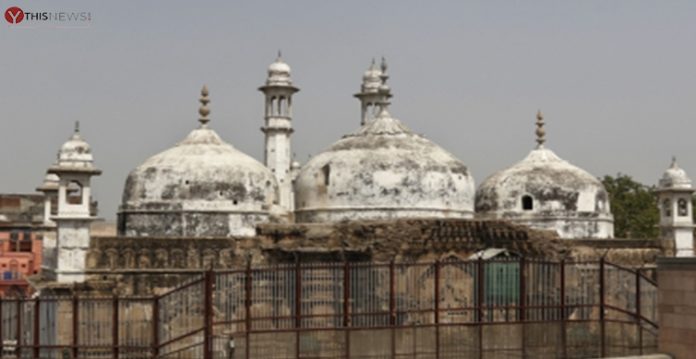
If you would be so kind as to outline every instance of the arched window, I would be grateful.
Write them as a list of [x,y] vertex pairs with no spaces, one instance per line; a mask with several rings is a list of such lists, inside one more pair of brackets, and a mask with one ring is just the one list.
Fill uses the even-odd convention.
[[678,200],[678,215],[683,217],[684,216],[688,216],[688,203],[686,199],[682,198]]
[[83,198],[83,187],[79,182],[75,181],[71,181],[67,187],[67,202],[71,204],[75,204],[77,205],[82,204]]
[[533,199],[530,195],[526,195],[522,197],[522,209],[526,211],[533,210]]
[[664,199],[662,205],[663,213],[665,217],[671,217],[671,201],[668,199]]
[[331,165],[327,164],[322,167],[322,171],[324,176],[324,185],[328,186],[330,183],[330,166]]

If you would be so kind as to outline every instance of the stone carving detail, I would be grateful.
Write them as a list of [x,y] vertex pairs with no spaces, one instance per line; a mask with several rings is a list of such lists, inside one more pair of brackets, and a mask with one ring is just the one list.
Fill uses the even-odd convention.
[[190,268],[200,268],[200,254],[197,249],[192,246],[194,245],[190,245],[187,254],[187,267]]
[[172,249],[171,254],[171,267],[173,268],[182,269],[186,267],[186,262],[184,252],[182,249],[174,248],[176,249]]
[[213,269],[216,263],[216,253],[214,250],[210,249],[206,249],[203,253],[203,268],[206,269]]
[[146,249],[142,249],[139,256],[138,263],[138,268],[150,268],[151,261],[150,258],[149,251]]
[[157,268],[166,268],[170,266],[169,259],[169,254],[166,249],[160,248],[159,248],[155,250],[155,259],[154,266]]

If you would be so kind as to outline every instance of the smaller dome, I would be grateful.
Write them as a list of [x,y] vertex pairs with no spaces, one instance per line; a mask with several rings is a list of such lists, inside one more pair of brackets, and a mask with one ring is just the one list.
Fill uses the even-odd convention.
[[278,59],[270,65],[268,69],[269,75],[274,74],[285,74],[289,75],[291,71],[291,69],[289,65],[281,60],[282,59]]
[[57,162],[49,168],[49,172],[56,173],[63,171],[90,172],[97,174],[101,172],[93,166],[93,157],[91,147],[86,141],[82,139],[79,129],[79,122],[76,122],[74,132],[70,139],[63,144],[57,154]]
[[361,88],[361,92],[378,92],[380,88],[383,84],[382,76],[384,75],[383,71],[378,67],[373,59],[371,64],[367,71],[364,72],[363,77],[363,82]]
[[38,187],[37,186],[37,191],[46,192],[53,191],[57,191],[59,187],[59,178],[56,174],[52,173],[47,173],[44,179],[42,184]]
[[274,62],[269,65],[268,70],[268,77],[266,81],[266,86],[288,86],[292,85],[291,74],[291,69],[289,65],[282,60],[280,52],[279,51],[278,56]]
[[67,164],[79,164],[93,161],[93,158],[90,145],[82,139],[79,132],[79,128],[76,128],[75,132],[68,141],[64,143],[58,153],[58,165]]
[[683,169],[679,167],[674,157],[670,166],[664,173],[662,177],[659,182],[659,187],[663,189],[668,189],[672,188],[679,189],[692,189],[692,181]]

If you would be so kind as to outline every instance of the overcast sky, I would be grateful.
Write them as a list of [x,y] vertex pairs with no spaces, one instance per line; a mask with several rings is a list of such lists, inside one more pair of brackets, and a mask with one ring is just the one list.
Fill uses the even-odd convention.
[[674,154],[686,170],[696,177],[696,153],[693,142],[696,114],[696,1],[588,1],[296,1],[110,1],[0,1],[2,11],[17,4],[25,11],[90,11],[92,18],[87,27],[59,27],[52,23],[19,28],[1,20],[0,35],[0,192],[32,193],[61,145],[71,134],[74,120],[80,120],[84,138],[92,145],[96,163],[104,172],[92,184],[103,218],[114,220],[127,173],[147,158],[175,144],[196,126],[199,91],[204,83],[210,88],[212,127],[229,143],[261,161],[263,95],[257,91],[278,48],[292,68],[293,83],[302,89],[294,98],[294,150],[302,163],[359,126],[359,102],[351,96],[359,89],[361,77],[373,57],[386,56],[394,95],[390,112],[415,130],[450,151],[469,166],[478,185],[483,179],[523,158],[534,146],[534,120],[538,107],[546,114],[547,146],[563,158],[598,176],[623,172],[647,184],[655,183]]

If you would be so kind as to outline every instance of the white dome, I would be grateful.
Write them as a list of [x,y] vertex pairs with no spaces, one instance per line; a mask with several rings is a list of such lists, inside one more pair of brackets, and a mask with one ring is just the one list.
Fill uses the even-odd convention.
[[266,82],[267,86],[292,86],[291,74],[291,70],[289,65],[282,60],[279,54],[277,59],[269,66],[268,71],[268,76]]
[[271,207],[276,201],[278,188],[274,175],[262,164],[222,140],[213,130],[208,128],[208,90],[204,87],[202,91],[200,114],[201,127],[192,131],[186,138],[175,146],[149,158],[128,175],[119,212],[119,234],[130,236],[189,237],[211,237],[254,236],[256,223],[268,220]]
[[269,74],[285,74],[289,75],[291,71],[291,70],[290,66],[286,63],[279,59],[278,59],[270,65],[269,66],[268,70]]
[[58,175],[57,175],[53,173],[47,173],[44,179],[42,184],[37,188],[37,192],[38,191],[46,192],[57,191],[59,187],[59,183],[60,179],[59,179]]
[[[252,235],[254,222],[265,220],[276,198],[277,184],[274,175],[259,162],[226,143],[211,129],[200,128],[193,131],[179,144],[148,159],[129,174],[124,189],[120,214],[128,223],[123,223],[122,230],[126,235],[155,235],[170,236],[174,235],[207,236]],[[169,228],[156,228],[151,222],[136,217],[145,213],[177,219],[183,212],[199,218],[204,214],[217,215],[216,220],[205,221],[193,219],[193,223],[171,223]],[[237,215],[243,218],[231,219],[229,215]],[[181,228],[191,224],[191,229]]]
[[91,167],[93,161],[93,157],[90,145],[85,141],[82,138],[79,131],[79,123],[76,123],[75,131],[69,140],[62,145],[57,156],[57,166],[84,167]]
[[338,221],[348,219],[382,219],[416,217],[447,218],[471,218],[473,214],[474,181],[466,166],[451,154],[435,144],[414,133],[384,110],[373,120],[353,134],[347,135],[324,152],[316,156],[303,166],[295,182],[296,220],[302,222]]
[[676,161],[676,158],[673,158],[672,164],[664,173],[662,177],[659,182],[659,187],[662,189],[692,189],[692,181],[683,169],[679,167]]
[[524,223],[536,228],[556,230],[562,238],[613,238],[613,217],[610,211],[608,194],[600,181],[589,173],[560,158],[552,151],[541,146],[529,154],[526,158],[514,165],[491,176],[482,182],[476,193],[476,213],[484,217],[503,219]]

